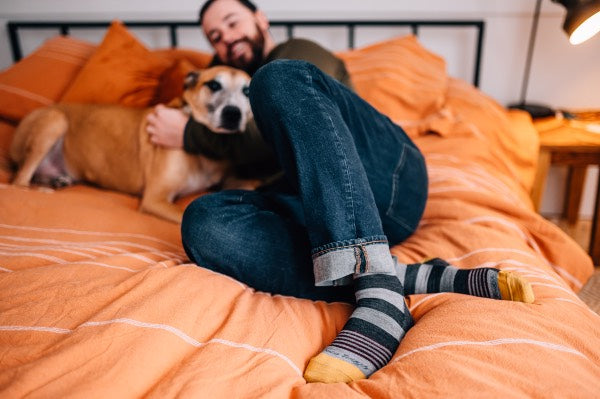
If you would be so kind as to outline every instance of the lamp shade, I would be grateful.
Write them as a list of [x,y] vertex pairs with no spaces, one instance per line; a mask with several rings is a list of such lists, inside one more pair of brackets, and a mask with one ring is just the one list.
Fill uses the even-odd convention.
[[582,43],[590,38],[600,31],[600,0],[552,0],[563,5],[567,9],[567,13],[563,27],[569,38],[570,43],[575,45]]

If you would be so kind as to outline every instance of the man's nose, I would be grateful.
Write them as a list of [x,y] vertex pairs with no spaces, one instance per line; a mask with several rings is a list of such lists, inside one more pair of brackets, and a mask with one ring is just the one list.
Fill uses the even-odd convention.
[[222,39],[224,43],[229,44],[230,44],[238,40],[238,36],[239,36],[234,30],[228,29],[222,33]]

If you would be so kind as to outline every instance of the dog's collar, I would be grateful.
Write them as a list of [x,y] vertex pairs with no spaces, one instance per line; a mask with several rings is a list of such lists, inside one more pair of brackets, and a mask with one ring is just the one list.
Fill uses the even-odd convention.
[[181,109],[188,117],[192,114],[190,105],[184,100],[186,99],[182,99],[182,104]]

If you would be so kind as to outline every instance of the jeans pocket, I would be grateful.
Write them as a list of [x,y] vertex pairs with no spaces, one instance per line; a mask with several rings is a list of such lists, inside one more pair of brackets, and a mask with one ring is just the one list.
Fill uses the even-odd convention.
[[386,212],[386,216],[401,227],[406,231],[404,235],[408,236],[415,231],[423,214],[427,198],[428,180],[426,167],[424,159],[418,149],[408,144],[404,143],[401,153],[392,177],[392,189],[390,203]]

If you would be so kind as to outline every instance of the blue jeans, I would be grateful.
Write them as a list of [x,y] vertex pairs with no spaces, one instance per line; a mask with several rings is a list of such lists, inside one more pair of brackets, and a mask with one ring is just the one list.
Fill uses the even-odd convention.
[[418,225],[426,203],[428,182],[424,158],[403,130],[347,88],[312,65],[302,61],[276,60],[261,67],[251,79],[250,100],[256,122],[266,141],[272,145],[285,174],[283,180],[255,191],[230,190],[202,196],[190,204],[184,214],[181,228],[184,248],[192,261],[202,266],[230,276],[260,291],[312,299],[353,302],[352,277],[354,273],[371,272],[393,273],[394,265],[389,248],[410,236]]

